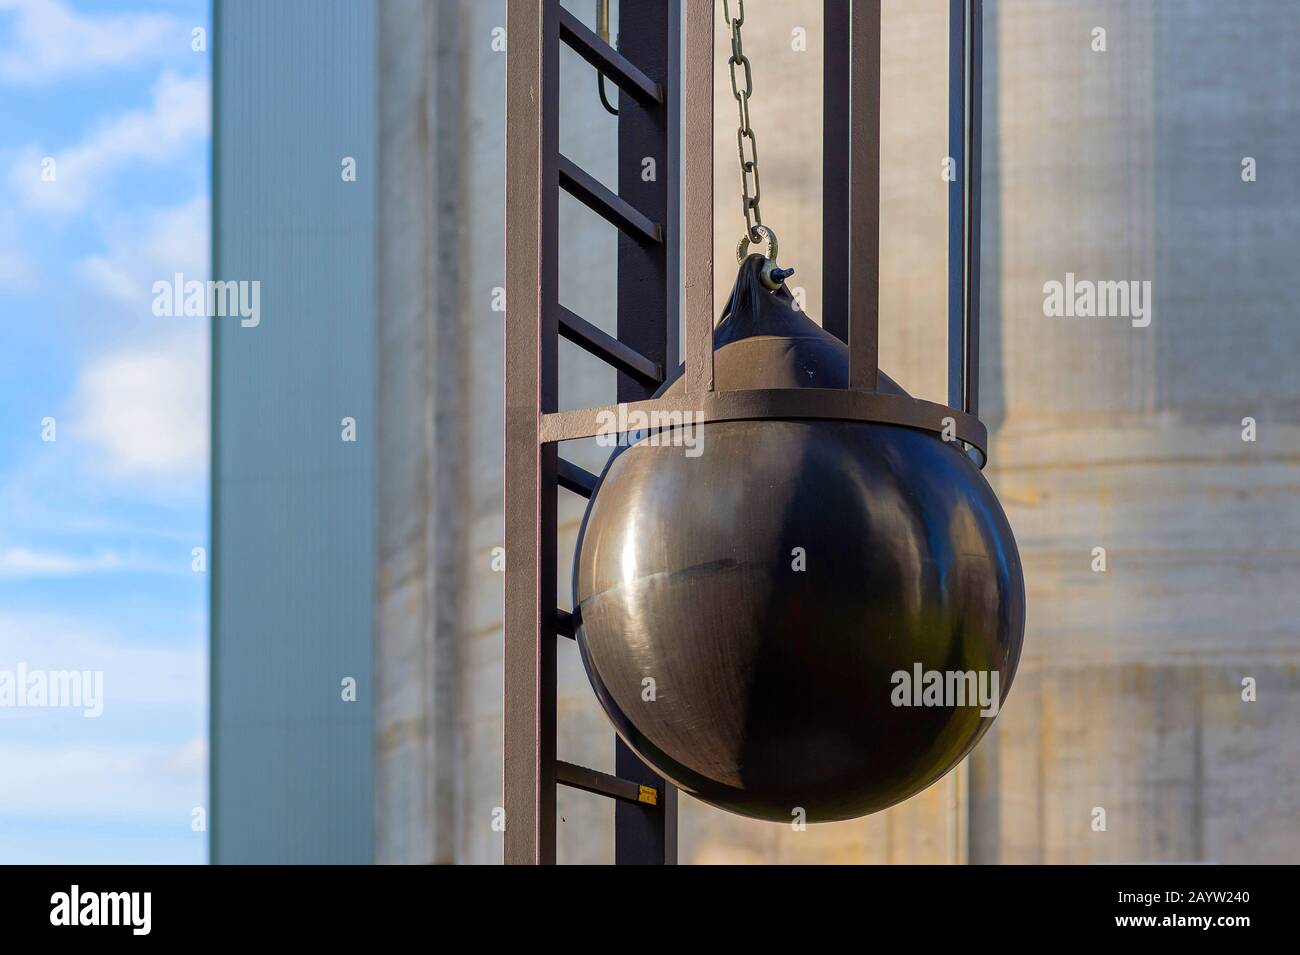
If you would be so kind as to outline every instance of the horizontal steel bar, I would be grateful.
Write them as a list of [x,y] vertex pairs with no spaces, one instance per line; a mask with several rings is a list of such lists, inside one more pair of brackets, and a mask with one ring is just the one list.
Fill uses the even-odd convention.
[[557,482],[560,487],[586,498],[590,498],[594,492],[596,484],[598,480],[597,476],[575,464],[560,457],[557,463]]
[[622,89],[646,103],[664,104],[664,94],[662,86],[648,77],[630,61],[583,24],[574,14],[562,8],[559,15],[560,37],[571,49]]
[[574,764],[556,760],[556,781],[569,787],[630,802],[653,806],[658,805],[658,790],[654,787],[642,785],[617,777]]
[[983,458],[987,458],[987,431],[980,419],[948,406],[911,397],[846,389],[795,389],[789,388],[710,392],[692,396],[675,396],[543,414],[539,436],[543,444],[643,430],[667,429],[678,424],[742,420],[784,419],[837,420],[885,423],[941,433],[976,447]]
[[663,380],[663,367],[561,305],[558,314],[560,336],[584,349],[591,354],[642,383],[656,388]]
[[656,243],[661,241],[662,231],[660,225],[651,220],[566,157],[560,155],[558,159],[559,179],[560,186],[593,211],[629,235],[643,238]]
[[557,635],[571,639],[576,639],[575,624],[575,620],[571,612],[560,609],[556,609],[556,623],[555,627]]

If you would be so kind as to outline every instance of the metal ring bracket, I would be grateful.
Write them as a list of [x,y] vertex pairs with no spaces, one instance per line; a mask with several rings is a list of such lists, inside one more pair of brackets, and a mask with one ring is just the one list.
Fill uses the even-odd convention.
[[775,233],[771,228],[760,223],[754,226],[752,233],[758,233],[757,237],[749,232],[743,236],[737,247],[737,263],[742,263],[748,254],[750,245],[762,241],[765,236],[768,243],[768,252],[765,257],[773,262],[777,261],[778,247],[778,241]]
[[698,397],[669,396],[602,407],[578,409],[541,415],[540,439],[543,444],[638,430],[645,425],[636,423],[639,414],[691,414],[697,423],[743,420],[838,420],[889,424],[933,432],[965,450],[967,445],[978,452],[977,464],[982,467],[987,457],[987,428],[977,417],[942,404],[906,396],[839,388],[782,388],[711,392]]

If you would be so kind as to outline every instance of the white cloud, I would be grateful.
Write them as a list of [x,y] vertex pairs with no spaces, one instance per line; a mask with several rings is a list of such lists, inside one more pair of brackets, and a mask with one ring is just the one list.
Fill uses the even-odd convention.
[[31,239],[11,208],[6,203],[0,203],[0,292],[12,292],[25,293],[39,289],[41,269],[30,250]]
[[189,572],[188,564],[180,562],[170,566],[135,554],[125,554],[112,550],[101,550],[89,555],[70,554],[16,547],[0,550],[0,578],[63,577],[108,572],[125,572],[176,573]]
[[35,287],[35,281],[37,270],[33,259],[21,250],[0,248],[0,290],[9,291],[28,291]]
[[80,263],[80,272],[99,291],[131,309],[137,314],[151,314],[154,281],[171,279],[179,271],[189,280],[206,281],[209,268],[209,203],[207,197],[200,195],[177,207],[153,213],[149,221],[141,227],[128,223],[109,229],[105,237],[108,247],[106,254],[88,257]]
[[181,77],[166,71],[154,86],[154,99],[149,109],[128,112],[101,124],[79,144],[47,155],[55,161],[53,179],[48,181],[42,176],[46,154],[41,148],[30,144],[19,150],[7,176],[11,186],[27,208],[49,213],[72,213],[82,210],[118,171],[129,166],[170,162],[192,143],[207,136],[209,128],[209,86],[206,77]]
[[[160,706],[184,709],[201,708],[206,691],[206,642],[201,619],[186,619],[177,624],[168,644],[130,640],[125,633],[101,621],[98,610],[94,616],[65,613],[34,613],[0,612],[0,668],[11,669],[21,660],[29,669],[102,671],[104,675],[104,721],[121,716],[119,707]],[[43,719],[55,710],[0,709],[0,726],[13,725],[12,720],[25,718]],[[71,715],[77,720],[84,719],[79,712]]]
[[107,470],[114,475],[159,478],[196,477],[206,472],[208,444],[206,340],[197,336],[183,336],[158,344],[104,354],[91,360],[81,371],[74,397],[73,436],[104,453]]
[[47,84],[68,75],[85,75],[106,67],[135,66],[185,54],[193,55],[190,44],[191,27],[170,16],[136,13],[97,17],[82,15],[60,0],[0,0],[0,11],[16,15],[16,21],[5,29],[14,41],[0,51],[0,80],[17,85]]
[[105,521],[101,515],[119,507],[121,486],[104,478],[144,479],[152,502],[183,500],[198,492],[198,480],[206,475],[208,454],[209,320],[189,317],[159,318],[152,314],[153,283],[181,271],[187,280],[206,280],[209,270],[209,202],[200,194],[173,208],[121,215],[104,223],[104,253],[82,259],[75,267],[97,302],[95,340],[88,348],[66,405],[57,411],[60,440],[57,445],[39,445],[37,430],[28,435],[37,452],[25,460],[22,468],[0,475],[0,508],[34,531],[25,540],[12,538],[4,543],[33,549],[0,551],[0,578],[165,570],[146,554],[123,550],[106,540],[107,548],[50,546],[47,531],[55,527],[93,537],[108,534],[155,537],[168,535],[166,527],[141,527],[133,521]]
[[123,563],[121,556],[111,552],[103,552],[87,557],[34,551],[24,548],[10,548],[0,552],[0,577],[65,576],[99,571],[120,569]]
[[152,315],[153,284],[182,272],[187,280],[205,280],[208,273],[208,199],[199,195],[180,206],[154,213],[145,225],[126,224],[107,231],[107,253],[82,260],[80,273],[105,297],[122,305],[122,329],[136,332],[126,337],[138,343],[96,356],[82,368],[73,401],[73,435],[104,453],[108,471],[114,475],[165,478],[202,475],[207,463],[208,433],[207,321],[193,318],[159,318]]
[[[206,759],[202,765],[178,764],[178,759],[192,743],[179,746],[130,744],[93,740],[80,745],[9,743],[0,741],[0,763],[6,767],[6,784],[0,794],[0,809],[4,814],[43,818],[69,818],[84,822],[130,821],[143,822],[169,821],[184,832],[189,830],[192,808],[205,806]],[[85,721],[93,730],[95,721]]]
[[168,768],[174,772],[182,774],[202,774],[206,772],[208,764],[208,740],[204,737],[196,737],[187,741],[173,751],[168,761]]

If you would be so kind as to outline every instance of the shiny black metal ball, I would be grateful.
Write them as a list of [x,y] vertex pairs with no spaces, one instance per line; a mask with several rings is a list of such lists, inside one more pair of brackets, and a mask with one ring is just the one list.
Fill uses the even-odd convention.
[[[1003,510],[980,472],[960,448],[931,433],[887,424],[839,421],[764,420],[704,423],[699,456],[644,440],[612,455],[583,520],[575,561],[574,602],[581,656],[598,698],[620,735],[641,757],[684,791],[721,808],[766,820],[822,822],[855,817],[894,805],[937,781],[968,753],[993,721],[980,705],[926,705],[918,689],[902,694],[900,675],[982,673],[999,706],[1014,678],[1024,629],[1024,591],[1018,552]],[[719,327],[716,371],[719,387],[825,387],[846,376],[844,347],[774,294],[745,303],[739,281],[726,319]]]

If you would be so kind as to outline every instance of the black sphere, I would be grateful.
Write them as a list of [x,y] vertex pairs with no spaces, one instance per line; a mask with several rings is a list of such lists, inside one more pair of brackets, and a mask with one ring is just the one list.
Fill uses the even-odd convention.
[[[1024,628],[1023,576],[1015,543],[1001,506],[977,468],[959,447],[932,433],[879,423],[764,419],[700,425],[700,455],[644,440],[611,456],[583,521],[575,559],[574,598],[582,658],[598,698],[623,739],[668,780],[706,802],[745,815],[789,823],[801,810],[810,823],[845,819],[888,808],[927,787],[953,768],[985,733],[1015,674]],[[758,282],[756,256],[747,260],[715,339],[717,388],[843,387],[847,379],[846,347],[794,310],[784,289],[770,294]],[[926,706],[915,676],[936,671],[952,689],[956,672],[969,674],[997,703],[956,705],[950,694]],[[660,392],[680,392],[680,377]]]

